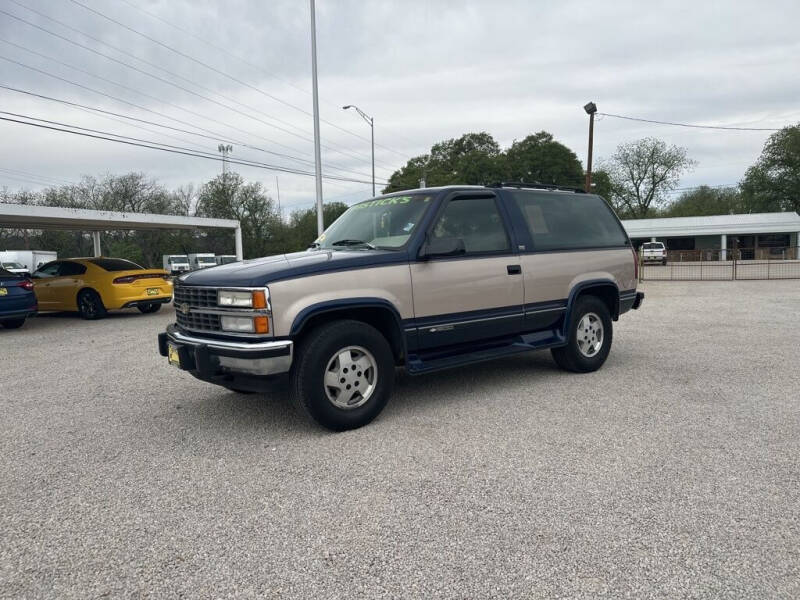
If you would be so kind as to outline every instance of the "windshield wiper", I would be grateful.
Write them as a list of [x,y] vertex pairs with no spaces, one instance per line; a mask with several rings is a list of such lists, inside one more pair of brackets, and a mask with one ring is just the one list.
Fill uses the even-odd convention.
[[343,239],[332,243],[331,246],[362,246],[366,247],[370,249],[375,249],[375,246],[369,243],[362,240],[350,239]]

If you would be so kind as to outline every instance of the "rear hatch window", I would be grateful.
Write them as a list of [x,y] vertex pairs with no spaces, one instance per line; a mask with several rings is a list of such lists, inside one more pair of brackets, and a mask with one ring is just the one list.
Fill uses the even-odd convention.
[[90,262],[109,272],[136,270],[143,270],[143,267],[132,262],[123,259],[109,258],[98,258],[94,259],[89,259]]

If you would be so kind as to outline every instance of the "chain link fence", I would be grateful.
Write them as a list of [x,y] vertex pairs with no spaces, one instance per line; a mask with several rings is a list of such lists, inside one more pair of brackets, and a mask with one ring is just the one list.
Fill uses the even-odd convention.
[[741,280],[800,279],[800,248],[795,247],[765,248],[712,249],[667,251],[667,265],[644,262],[640,254],[640,280]]

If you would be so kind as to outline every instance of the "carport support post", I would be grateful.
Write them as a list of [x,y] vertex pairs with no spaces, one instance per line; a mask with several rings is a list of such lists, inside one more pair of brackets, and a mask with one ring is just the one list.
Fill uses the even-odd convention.
[[94,257],[100,257],[101,255],[100,231],[92,231],[93,247]]
[[725,261],[727,258],[727,235],[722,233],[721,238],[721,243],[720,248],[721,246],[720,260]]
[[235,230],[235,252],[237,261],[243,261],[242,235],[241,226],[237,226]]

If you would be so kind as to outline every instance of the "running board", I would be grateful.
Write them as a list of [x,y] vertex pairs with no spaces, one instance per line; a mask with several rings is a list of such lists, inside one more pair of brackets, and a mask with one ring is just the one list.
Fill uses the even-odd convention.
[[409,354],[407,369],[410,374],[418,374],[491,360],[518,353],[561,346],[565,344],[565,340],[558,330],[552,329],[479,344],[439,349],[422,353]]

